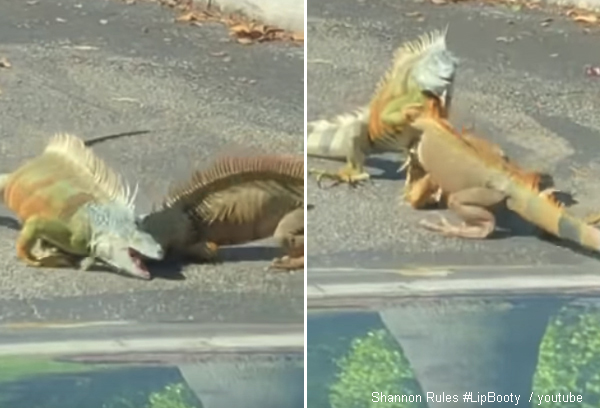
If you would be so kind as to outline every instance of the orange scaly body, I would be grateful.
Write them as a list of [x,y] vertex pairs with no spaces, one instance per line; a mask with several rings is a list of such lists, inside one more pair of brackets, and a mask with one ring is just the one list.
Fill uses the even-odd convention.
[[444,119],[422,116],[412,124],[423,132],[417,148],[418,161],[434,183],[440,187],[448,196],[448,207],[464,221],[461,225],[453,225],[443,218],[439,224],[422,221],[422,226],[448,236],[477,239],[486,238],[494,231],[496,222],[494,214],[496,206],[503,205],[534,225],[553,236],[571,241],[589,249],[600,251],[600,231],[588,225],[583,221],[567,213],[563,207],[552,195],[539,189],[540,174],[525,170],[515,163],[505,159],[489,148],[479,149],[477,145],[464,138]]

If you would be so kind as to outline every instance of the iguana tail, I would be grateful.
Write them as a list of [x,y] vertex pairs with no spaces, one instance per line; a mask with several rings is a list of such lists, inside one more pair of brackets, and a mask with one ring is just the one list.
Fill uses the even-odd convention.
[[600,252],[600,230],[589,225],[584,221],[573,216],[567,213],[558,202],[555,201],[552,196],[546,196],[541,194],[524,183],[514,182],[509,185],[505,190],[510,198],[508,199],[507,204],[508,208],[515,212],[525,219],[543,230],[556,237],[576,243],[584,247],[595,251]]
[[366,141],[368,140],[368,129],[369,107],[362,107],[353,112],[340,115],[331,120],[321,120],[313,121],[308,123],[308,132],[306,147],[308,156],[344,159],[351,153],[351,141],[356,138],[360,138]]

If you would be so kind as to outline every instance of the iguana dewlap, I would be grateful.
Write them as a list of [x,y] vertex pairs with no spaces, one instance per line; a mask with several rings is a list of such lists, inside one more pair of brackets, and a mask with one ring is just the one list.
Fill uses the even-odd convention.
[[201,261],[216,260],[218,247],[225,245],[237,245],[274,236],[286,253],[285,257],[274,260],[272,267],[278,269],[298,269],[304,266],[304,162],[302,157],[288,156],[261,155],[245,157],[225,157],[218,160],[207,170],[197,171],[190,180],[171,190],[160,208],[145,217],[142,222],[142,228],[150,233],[169,253],[176,253]]

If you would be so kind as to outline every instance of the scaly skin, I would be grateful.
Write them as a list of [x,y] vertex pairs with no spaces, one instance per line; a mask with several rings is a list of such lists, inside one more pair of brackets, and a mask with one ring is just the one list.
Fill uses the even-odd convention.
[[[0,176],[0,184],[5,205],[18,216],[23,226],[16,244],[17,256],[29,265],[39,267],[72,267],[77,257],[89,257],[85,264],[90,265],[92,259],[97,258],[112,265],[118,269],[138,277],[148,278],[146,268],[141,268],[137,252],[159,260],[162,256],[162,249],[149,235],[137,229],[135,216],[128,187],[122,184],[122,180],[86,147],[82,140],[70,135],[55,135],[42,154],[24,164],[13,172]],[[40,256],[33,255],[32,249],[39,240],[44,250]]]
[[[426,172],[418,160],[416,148],[419,145],[415,145],[408,153],[408,158],[405,163],[406,173],[406,179],[404,193],[404,200],[408,202],[413,208],[417,209],[433,205],[441,205],[446,203],[447,196]],[[479,152],[486,152],[485,154],[491,156],[497,156],[497,160],[510,161],[500,146],[486,139],[477,136],[463,127],[460,137]],[[432,105],[430,108],[430,116],[444,119],[443,115],[439,115],[437,106]],[[544,174],[540,174],[540,178],[544,177],[549,178]]]
[[220,158],[207,170],[196,172],[190,180],[171,190],[160,209],[144,217],[141,228],[150,233],[163,247],[167,253],[183,255],[200,262],[217,260],[218,248],[223,245],[236,245],[273,236],[286,253],[284,257],[275,259],[271,265],[273,269],[289,270],[303,268],[304,262],[304,165],[302,156],[264,156]]
[[442,217],[439,225],[424,220],[420,223],[426,228],[450,236],[475,239],[482,239],[491,235],[495,228],[494,208],[502,204],[536,226],[552,236],[568,240],[595,251],[600,251],[600,231],[588,225],[582,220],[571,215],[545,191],[539,191],[539,174],[525,171],[513,162],[507,161],[497,154],[484,150],[479,151],[465,140],[443,119],[423,115],[412,124],[423,132],[417,148],[417,158],[430,178],[448,195],[448,207],[463,220],[463,225],[453,225]]
[[[404,199],[415,209],[423,208],[428,206],[435,205],[439,206],[446,204],[448,196],[433,180],[418,161],[416,149],[418,145],[410,150],[408,159],[406,163],[407,171]],[[500,146],[487,139],[478,136],[463,127],[462,131],[459,136],[469,145],[481,155],[491,158],[495,161],[500,162],[513,163],[506,155]],[[530,172],[532,177],[536,177],[536,188],[540,189],[543,185],[543,190],[544,194],[550,194],[555,198],[555,194],[560,191],[553,188],[553,182],[552,178],[549,174],[540,172]],[[432,105],[431,118],[444,118],[436,113],[436,107]]]
[[371,178],[364,168],[366,157],[373,152],[407,152],[419,137],[419,132],[409,125],[431,102],[441,104],[445,118],[450,107],[452,89],[457,63],[456,58],[446,49],[445,40],[446,30],[425,34],[415,41],[404,43],[396,52],[393,65],[380,82],[368,107],[363,107],[354,114],[340,116],[333,121],[320,120],[309,123],[307,146],[308,155],[318,157],[345,158],[347,165],[335,173],[311,169],[309,173],[317,176],[318,183],[325,178],[334,180],[334,184],[345,183],[355,186]]

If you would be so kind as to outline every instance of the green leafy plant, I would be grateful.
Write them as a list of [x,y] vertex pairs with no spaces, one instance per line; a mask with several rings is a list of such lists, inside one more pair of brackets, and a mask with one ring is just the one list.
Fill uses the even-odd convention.
[[542,401],[539,406],[539,399],[535,405],[544,408],[597,408],[600,404],[600,310],[569,306],[562,309],[550,322],[540,345],[538,363],[533,383],[534,398],[538,395],[547,395],[568,394],[581,395],[581,402],[550,402]]
[[109,404],[105,404],[103,408],[198,408],[199,406],[193,393],[185,383],[176,383],[167,385],[161,390],[156,392],[150,393],[147,398],[147,402],[141,407],[131,400],[121,397],[114,400]]
[[409,363],[396,341],[387,331],[382,329],[370,332],[364,337],[353,339],[348,354],[338,361],[339,372],[336,381],[331,385],[329,399],[331,408],[373,408],[380,407],[382,403],[373,397],[374,392],[382,393],[388,395],[400,395],[413,396],[414,401],[420,394],[422,402],[383,402],[388,408],[426,408],[426,404],[419,385],[415,379]]

